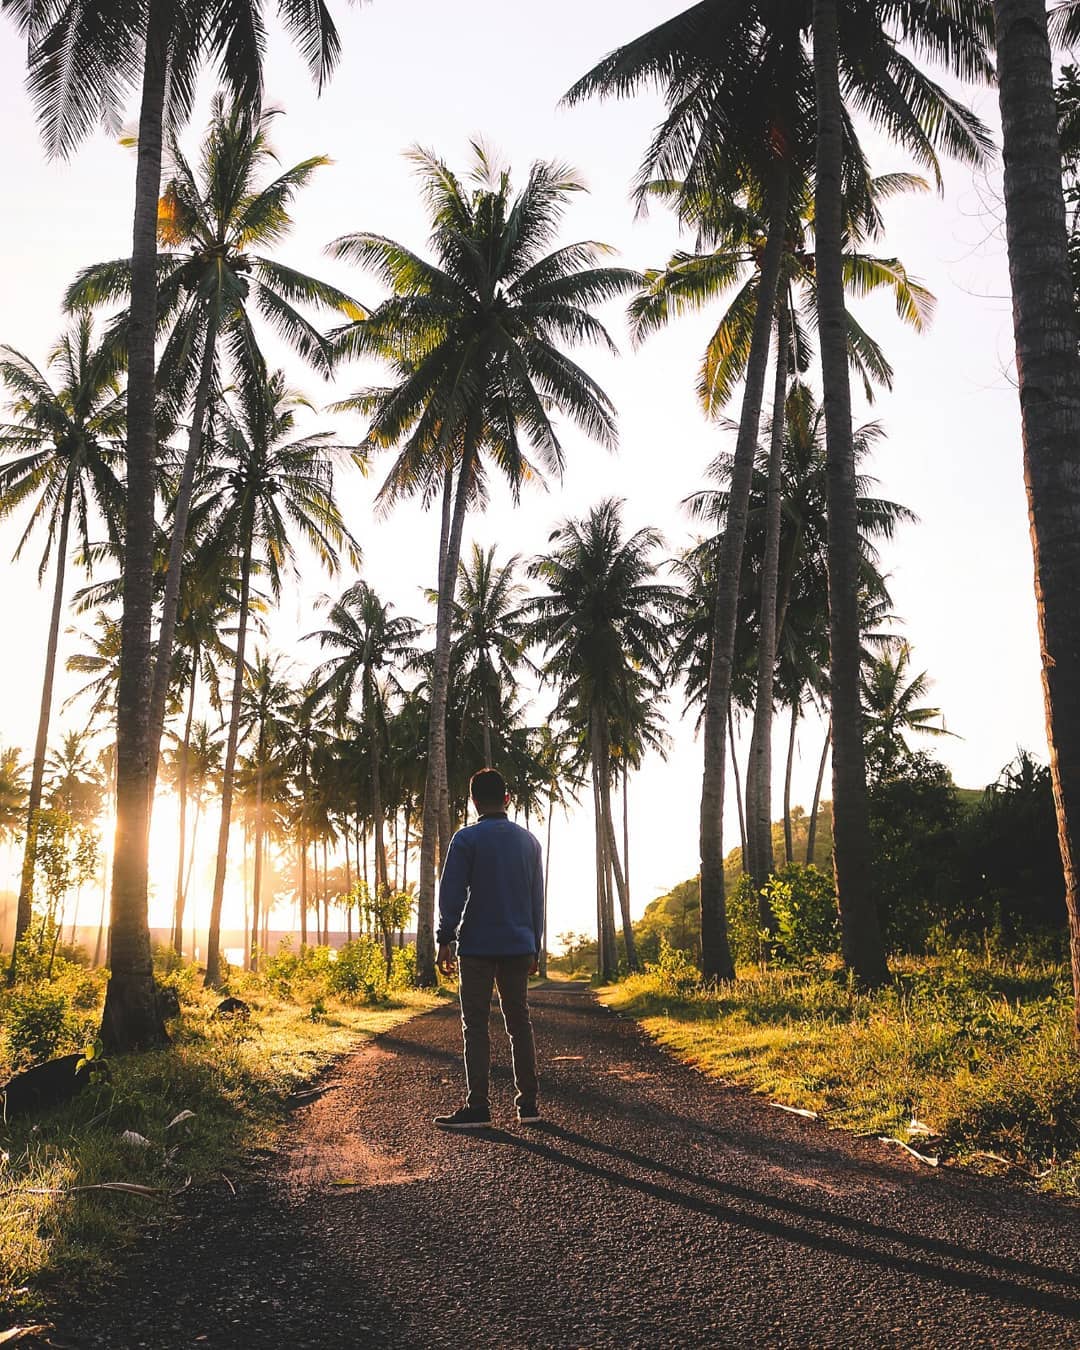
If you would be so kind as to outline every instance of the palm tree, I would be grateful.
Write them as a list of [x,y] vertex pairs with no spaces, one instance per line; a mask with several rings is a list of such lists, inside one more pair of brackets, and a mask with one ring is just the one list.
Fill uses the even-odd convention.
[[655,529],[644,529],[624,538],[620,502],[607,498],[581,520],[565,520],[551,535],[552,550],[530,563],[529,574],[545,583],[548,591],[525,605],[530,640],[544,647],[543,677],[559,688],[559,713],[580,734],[592,772],[596,839],[598,936],[601,975],[611,979],[616,969],[614,910],[609,877],[613,867],[619,891],[628,966],[636,966],[632,923],[622,874],[612,847],[614,836],[610,799],[612,732],[625,723],[627,711],[647,688],[654,702],[661,701],[668,644],[668,621],[679,605],[673,588],[657,582],[654,555],[662,541]]
[[359,579],[328,610],[328,627],[305,635],[317,641],[322,650],[334,653],[315,670],[315,698],[329,702],[338,726],[343,724],[353,697],[359,687],[362,730],[370,761],[371,807],[375,833],[375,860],[376,888],[389,886],[384,830],[385,822],[382,765],[389,748],[388,719],[390,698],[401,691],[396,671],[413,660],[421,627],[409,617],[392,614],[393,606],[381,600],[368,584]]
[[[746,796],[748,870],[759,893],[773,869],[771,811],[773,682],[777,645],[777,616],[785,414],[790,374],[808,370],[811,352],[805,308],[816,299],[816,263],[807,236],[812,227],[812,204],[808,189],[801,200],[793,196],[777,298],[775,382],[771,423],[765,539],[760,572],[757,677]],[[751,348],[751,320],[758,306],[767,224],[751,209],[713,198],[692,204],[698,236],[696,253],[678,252],[664,269],[646,272],[646,287],[630,306],[634,335],[639,341],[674,317],[712,303],[743,276],[743,284],[722,314],[704,355],[697,388],[705,413],[715,416],[745,374]],[[932,316],[934,301],[927,289],[910,277],[900,260],[866,254],[864,244],[881,232],[880,203],[899,191],[927,186],[912,175],[892,175],[863,182],[846,213],[844,266],[847,288],[862,296],[883,289],[891,292],[899,316],[920,332]],[[848,358],[862,378],[867,397],[872,400],[874,382],[891,389],[893,372],[881,349],[849,313]],[[683,184],[656,184],[656,195],[686,202]]]
[[[363,311],[338,288],[275,261],[265,253],[287,236],[293,224],[288,211],[293,198],[329,160],[324,156],[311,157],[277,174],[262,188],[256,182],[277,161],[268,133],[277,109],[258,110],[238,100],[228,105],[220,93],[214,99],[198,165],[193,167],[180,149],[175,129],[168,135],[169,165],[159,216],[158,304],[159,324],[169,332],[158,369],[158,384],[178,413],[191,402],[190,427],[175,497],[151,697],[151,754],[160,739],[173,660],[173,646],[188,539],[188,519],[215,381],[263,379],[264,363],[252,318],[255,313],[320,373],[330,373],[329,342],[295,306],[299,303],[358,318]],[[122,259],[86,268],[69,288],[65,302],[69,309],[129,299],[132,262]],[[126,330],[127,316],[121,314],[120,335]],[[222,351],[231,359],[223,371]]]
[[[1050,761],[1065,878],[1075,1001],[1074,1032],[1080,1038],[1080,763],[1080,609],[1075,582],[1080,559],[1080,500],[1077,495],[1080,436],[1080,366],[1077,353],[1080,337],[1074,303],[1053,84],[1053,66],[1046,28],[1046,6],[1033,0],[993,0],[1004,149],[1006,222],[1024,446],[1024,467],[1035,564],[1035,582]],[[1072,43],[1080,36],[1080,8],[1074,3],[1055,7],[1057,35]]]
[[434,917],[436,845],[446,769],[446,717],[452,636],[452,614],[466,509],[483,485],[479,480],[484,454],[508,477],[515,497],[523,480],[538,474],[525,455],[531,449],[551,473],[563,470],[563,449],[551,415],[559,412],[601,443],[615,446],[614,408],[599,386],[565,354],[564,347],[587,341],[614,346],[590,307],[632,289],[640,280],[631,270],[597,266],[607,249],[587,241],[549,251],[570,195],[583,187],[569,167],[553,163],[534,163],[525,186],[514,195],[509,175],[477,144],[469,188],[437,157],[418,148],[412,151],[430,213],[435,264],[382,236],[361,232],[336,240],[330,251],[376,272],[393,293],[366,320],[346,327],[338,338],[342,356],[376,355],[391,360],[397,377],[394,385],[360,394],[352,405],[370,414],[369,446],[400,446],[397,471],[382,490],[385,504],[407,490],[444,494],[443,534],[440,543],[436,637],[430,699],[429,770],[425,786],[418,904],[417,977],[420,984],[434,983]]
[[[814,99],[813,72],[803,45],[810,0],[704,0],[611,54],[573,87],[567,99],[577,101],[592,93],[626,95],[646,85],[661,85],[668,110],[647,151],[636,184],[640,200],[654,180],[684,181],[683,209],[692,216],[695,205],[712,197],[748,202],[768,220],[758,303],[746,321],[752,325],[729,515],[717,577],[716,628],[704,723],[705,763],[701,812],[702,965],[708,978],[728,978],[735,974],[726,933],[722,832],[725,749],[747,498],[755,455],[774,312],[790,205],[810,178]],[[846,0],[845,8],[867,10],[844,29],[845,76],[852,101],[891,130],[923,163],[936,168],[935,145],[963,141],[983,132],[975,118],[930,81],[879,30],[886,11],[900,10],[910,18],[909,32],[932,52],[946,51],[966,31],[963,24],[933,0]],[[867,178],[865,162],[854,136],[852,117],[837,123],[836,162],[849,195]],[[876,48],[871,42],[870,27],[879,33]]]
[[25,820],[25,805],[28,791],[25,781],[25,767],[21,762],[20,751],[14,747],[0,747],[0,840],[12,840]]
[[257,560],[263,564],[272,595],[279,596],[283,565],[294,557],[293,537],[302,536],[324,568],[332,574],[337,569],[339,551],[344,545],[352,562],[359,563],[358,547],[343,522],[335,500],[333,464],[335,449],[329,442],[329,433],[315,433],[295,438],[297,408],[305,402],[287,390],[280,371],[262,385],[241,385],[237,391],[237,408],[226,417],[214,462],[207,470],[208,490],[220,501],[215,532],[240,552],[240,590],[229,726],[223,771],[221,818],[208,941],[206,983],[213,988],[220,984],[220,921],[226,873],[234,774],[239,740],[252,569]]
[[524,590],[515,580],[515,570],[520,560],[516,554],[500,567],[495,565],[495,547],[484,550],[474,543],[470,560],[459,565],[460,598],[453,602],[451,668],[464,690],[466,702],[481,725],[484,764],[494,765],[492,730],[493,717],[502,702],[502,690],[515,687],[518,673],[525,661],[521,634],[514,618],[524,598]]
[[[817,246],[817,307],[828,453],[830,680],[832,706],[834,862],[845,964],[864,985],[875,986],[887,979],[888,969],[870,878],[870,844],[860,700],[859,547],[843,271],[844,227],[843,139],[846,114],[840,84],[849,77],[856,54],[868,87],[890,80],[900,98],[863,108],[894,137],[906,141],[903,124],[920,118],[937,143],[968,163],[984,163],[991,147],[987,134],[971,117],[932,125],[912,94],[910,74],[917,71],[889,29],[896,27],[921,50],[966,77],[989,77],[987,13],[984,3],[943,7],[931,0],[881,0],[865,5],[844,4],[845,42],[841,45],[840,0],[812,0],[812,30],[817,120],[815,223]],[[908,89],[897,83],[897,76],[908,76]]]
[[[140,88],[128,341],[128,432],[121,676],[118,701],[117,770],[117,848],[113,871],[113,954],[102,1028],[103,1038],[112,1050],[162,1045],[167,1038],[155,1004],[147,911],[152,585],[157,438],[155,428],[156,238],[162,159],[163,123],[182,124],[191,108],[201,63],[211,60],[233,93],[250,106],[260,106],[266,29],[260,0],[166,3],[162,0],[114,0],[58,8],[47,0],[0,0],[0,9],[12,15],[29,40],[29,83],[50,155],[68,156],[99,122],[115,130],[129,91]],[[278,12],[320,85],[335,64],[341,43],[323,0],[307,7],[279,0]]]
[[[14,553],[18,559],[37,526],[44,525],[45,544],[38,570],[39,580],[43,579],[55,549],[56,563],[39,714],[27,804],[24,852],[16,920],[16,945],[30,926],[36,846],[36,815],[40,808],[71,527],[73,522],[85,554],[89,550],[91,523],[99,516],[113,534],[118,528],[122,492],[115,472],[122,458],[121,442],[124,432],[124,400],[115,376],[95,349],[92,321],[86,312],[79,314],[50,355],[49,366],[60,377],[56,386],[25,356],[11,347],[0,347],[0,378],[12,395],[8,410],[12,420],[0,425],[0,499],[0,519],[30,504],[30,516]],[[16,950],[14,945],[7,980],[14,981]]]
[[911,646],[906,640],[894,638],[880,654],[872,654],[863,662],[862,691],[864,715],[864,738],[868,770],[872,781],[879,782],[888,777],[907,753],[906,733],[934,736],[949,736],[940,709],[919,703],[926,697],[930,683],[926,671],[916,675],[910,674]]

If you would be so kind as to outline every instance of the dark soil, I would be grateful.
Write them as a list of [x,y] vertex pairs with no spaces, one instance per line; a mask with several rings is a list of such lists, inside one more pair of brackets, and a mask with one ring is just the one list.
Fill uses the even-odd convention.
[[[554,985],[533,995],[547,1124],[534,1128],[513,1124],[506,1068],[494,1076],[496,1128],[477,1137],[434,1130],[431,1115],[460,1103],[460,1022],[451,1006],[412,1020],[341,1063],[325,1095],[296,1111],[278,1153],[255,1164],[249,1176],[187,1194],[175,1221],[146,1235],[103,1305],[60,1318],[52,1342],[85,1350],[188,1347],[347,1350],[363,1347],[1058,1347],[1080,1344],[1080,1212],[1000,1184],[932,1170],[874,1141],[859,1140],[779,1111],[674,1062],[580,987]],[[495,1036],[496,1062],[508,1062],[504,1037]]]

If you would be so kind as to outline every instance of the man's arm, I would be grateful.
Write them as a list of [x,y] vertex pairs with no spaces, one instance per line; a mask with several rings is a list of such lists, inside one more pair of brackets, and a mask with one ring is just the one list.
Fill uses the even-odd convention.
[[543,950],[542,946],[544,935],[544,891],[543,858],[542,850],[539,842],[535,840],[532,892],[531,898],[533,927],[536,940],[536,951],[538,955]]
[[469,851],[459,831],[451,841],[439,885],[439,910],[440,918],[437,934],[437,941],[440,946],[447,945],[455,940],[456,934],[468,896],[470,861]]

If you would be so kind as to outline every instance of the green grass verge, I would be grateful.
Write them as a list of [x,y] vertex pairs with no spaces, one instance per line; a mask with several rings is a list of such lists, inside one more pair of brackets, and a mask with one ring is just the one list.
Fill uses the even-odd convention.
[[964,1166],[1021,1174],[1043,1189],[1080,1195],[1080,1059],[1072,1040],[1072,990],[1069,970],[1059,965],[956,954],[950,958],[897,961],[895,984],[874,995],[859,994],[835,971],[754,973],[721,990],[700,989],[678,958],[598,992],[605,1004],[635,1017],[657,1042],[699,1069],[785,1105],[815,1111],[831,1125],[896,1138],[929,1155]]
[[[213,1018],[217,997],[199,992],[189,993],[182,1019],[170,1025],[174,1044],[167,1050],[117,1059],[108,1065],[110,1081],[96,1083],[69,1106],[37,1122],[15,1121],[0,1128],[0,1314],[40,1312],[61,1289],[66,1303],[114,1272],[124,1246],[143,1225],[165,1213],[179,1188],[227,1175],[249,1148],[268,1145],[282,1122],[286,1099],[341,1053],[438,1002],[438,995],[397,991],[375,1005],[354,1005],[327,998],[311,1009],[244,988],[252,1013],[249,1022]],[[122,1181],[151,1189],[149,1195],[77,1188]],[[170,1127],[176,1116],[187,1110],[194,1115]],[[149,1142],[123,1139],[127,1131]]]

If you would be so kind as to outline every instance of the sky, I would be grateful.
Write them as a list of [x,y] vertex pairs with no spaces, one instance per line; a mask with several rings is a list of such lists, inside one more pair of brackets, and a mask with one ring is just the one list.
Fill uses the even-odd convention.
[[[877,418],[887,430],[870,466],[883,494],[907,505],[920,517],[883,550],[896,610],[953,736],[932,745],[963,787],[984,787],[1022,745],[1046,754],[999,180],[997,162],[982,170],[947,163],[945,188],[893,202],[879,253],[897,257],[938,296],[937,316],[927,335],[909,333],[883,299],[852,305],[861,321],[885,347],[897,377],[870,413],[856,396],[856,419]],[[377,0],[357,7],[334,6],[342,34],[341,66],[319,99],[299,58],[280,37],[272,41],[267,64],[267,102],[283,109],[271,136],[283,166],[322,152],[334,160],[295,203],[296,227],[275,256],[337,283],[365,303],[381,298],[371,278],[324,256],[327,242],[356,228],[377,231],[423,250],[428,232],[407,149],[418,142],[463,170],[477,136],[498,151],[520,179],[535,158],[564,160],[578,168],[590,190],[571,201],[562,237],[602,239],[632,267],[660,266],[683,240],[663,210],[637,219],[628,188],[661,105],[655,96],[568,109],[558,105],[563,92],[608,50],[679,11],[671,0],[625,0],[617,6],[550,0],[541,9],[483,0],[450,6],[428,0]],[[622,355],[583,349],[578,358],[610,394],[619,412],[620,447],[614,456],[565,427],[567,469],[562,482],[524,493],[519,508],[497,490],[486,513],[469,520],[464,538],[527,559],[543,549],[554,524],[612,494],[624,499],[627,528],[658,525],[672,554],[694,535],[680,501],[702,483],[705,468],[731,438],[702,418],[693,392],[696,367],[711,325],[709,315],[694,316],[632,350],[619,306],[603,313]],[[0,176],[8,186],[0,226],[4,279],[0,308],[0,339],[43,364],[63,324],[61,293],[81,266],[129,254],[135,154],[102,131],[66,162],[46,162],[24,85],[24,49],[13,26],[0,28]],[[630,787],[633,912],[697,870],[697,818],[702,753],[675,687],[668,705],[673,746],[665,762],[653,756]],[[35,725],[48,614],[47,592],[36,584],[37,553],[7,565],[21,521],[0,521],[0,628],[10,648],[0,673],[0,743],[30,747]],[[339,487],[349,523],[363,550],[362,575],[403,612],[427,618],[422,589],[433,585],[438,522],[410,505],[377,522],[369,509],[383,466],[376,462],[368,479],[344,474]],[[555,822],[550,932],[594,927],[591,815],[585,807]],[[316,624],[315,602],[353,578],[321,576],[310,558],[272,623],[271,645],[306,666],[314,655],[300,640]],[[794,779],[794,800],[809,806],[824,729],[811,715],[804,722]],[[289,380],[321,405],[369,381],[372,370],[344,369],[331,387],[290,359]],[[152,921],[163,920],[171,864],[167,809],[159,820]],[[865,138],[876,172],[911,169],[907,156],[871,134]],[[996,95],[980,88],[966,95],[996,133]],[[358,441],[361,424],[325,413],[311,422]],[[211,87],[208,80],[184,144],[194,150]],[[730,790],[724,844],[738,843],[737,819]],[[779,719],[775,757],[782,763],[787,719]],[[78,635],[63,635],[61,657],[78,648]],[[533,706],[533,721],[547,712],[543,698]],[[62,674],[60,699],[76,686]]]

